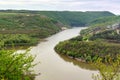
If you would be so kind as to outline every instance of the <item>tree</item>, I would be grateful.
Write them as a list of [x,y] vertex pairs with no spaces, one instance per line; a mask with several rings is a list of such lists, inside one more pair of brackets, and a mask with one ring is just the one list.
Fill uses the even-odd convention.
[[116,59],[113,59],[109,56],[105,57],[105,61],[104,63],[102,58],[98,58],[96,62],[92,64],[97,68],[95,69],[98,69],[100,74],[96,75],[93,75],[93,79],[96,80],[120,80],[120,55],[117,55]]
[[0,50],[0,80],[33,80],[33,79],[35,75],[32,70],[30,70],[32,67],[36,65],[37,64],[32,64],[33,61],[35,57],[33,57],[30,53],[29,55],[29,50],[27,50],[23,53],[18,53],[13,50]]

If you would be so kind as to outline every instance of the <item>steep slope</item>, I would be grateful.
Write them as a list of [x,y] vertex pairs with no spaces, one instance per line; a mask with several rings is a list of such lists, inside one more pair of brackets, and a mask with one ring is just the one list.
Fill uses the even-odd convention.
[[36,14],[29,14],[15,13],[0,13],[0,29],[5,31],[6,30],[39,30],[44,29],[48,30],[46,29],[53,30],[52,32],[54,32],[60,30],[60,26],[56,25],[60,23],[56,21],[45,16],[40,15]]
[[39,39],[40,38],[44,38],[49,36],[57,32],[59,32],[64,25],[61,25],[63,24],[57,21],[42,15],[38,14],[22,13],[12,13],[4,12],[0,12],[0,35],[1,33],[0,38],[0,45],[13,45],[11,44],[18,45],[32,45],[37,43]]
[[94,20],[89,23],[90,27],[86,29],[81,31],[80,34],[83,35],[89,35],[90,33],[102,31],[109,29],[111,29],[115,27],[115,23],[116,25],[120,23],[120,16],[110,16],[112,17],[107,17],[99,18]]

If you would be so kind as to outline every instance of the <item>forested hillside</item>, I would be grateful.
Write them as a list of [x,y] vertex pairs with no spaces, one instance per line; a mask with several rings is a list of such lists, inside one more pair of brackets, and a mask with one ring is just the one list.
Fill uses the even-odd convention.
[[86,29],[81,31],[81,33],[80,31],[81,35],[89,35],[89,33],[100,31],[100,30],[103,31],[107,29],[113,29],[116,25],[120,23],[120,16],[109,16],[111,17],[107,17],[99,18],[94,20],[89,23],[89,28]]
[[102,17],[109,16],[113,16],[115,15],[111,13],[106,11],[104,12],[105,11],[101,12],[97,11],[99,12],[96,11],[95,13],[95,11],[91,12],[93,11],[89,12],[77,12],[73,11],[69,12],[70,11],[57,12],[53,12],[41,11],[40,14],[44,14],[57,20],[58,20],[63,23],[71,26],[87,26],[89,23],[90,22],[95,19]]
[[75,11],[35,11],[21,10],[16,11],[18,10],[4,10],[6,11],[2,10],[1,11],[1,12],[5,12],[16,13],[24,13],[39,14],[44,15],[49,17],[60,22],[64,23],[65,25],[76,26],[85,26],[89,24],[89,22],[93,21],[93,20],[101,17],[114,16],[116,16],[112,13],[107,11],[89,11],[85,12]]
[[45,30],[43,29],[49,30],[53,30],[54,33],[55,31],[56,29],[56,31],[60,29],[60,26],[56,24],[59,24],[59,22],[57,21],[42,15],[37,14],[33,14],[19,13],[5,13],[1,12],[0,15],[0,30],[4,30],[2,31],[7,30],[38,30],[42,29]]
[[1,33],[0,38],[0,44],[3,45],[7,45],[5,44],[10,45],[12,44],[17,45],[23,45],[27,44],[28,45],[32,45],[37,43],[39,38],[44,38],[49,36],[55,33],[59,32],[64,25],[61,23],[57,21],[42,15],[38,14],[22,13],[12,13],[4,12],[0,12],[0,35]]

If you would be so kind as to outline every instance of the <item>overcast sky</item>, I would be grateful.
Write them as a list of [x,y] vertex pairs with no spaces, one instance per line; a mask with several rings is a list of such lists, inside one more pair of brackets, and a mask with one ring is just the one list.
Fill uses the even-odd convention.
[[120,0],[0,0],[0,9],[14,9],[21,10],[19,9],[32,10],[50,10],[65,11],[63,10],[68,11],[110,11],[116,14],[120,14]]

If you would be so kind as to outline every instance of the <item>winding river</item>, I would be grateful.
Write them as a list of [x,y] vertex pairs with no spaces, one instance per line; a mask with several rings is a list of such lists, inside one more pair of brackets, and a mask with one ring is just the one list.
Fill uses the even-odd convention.
[[57,54],[54,50],[55,45],[59,43],[61,41],[63,41],[74,37],[78,35],[79,35],[80,30],[85,28],[81,27],[75,27],[77,28],[68,29],[60,32],[56,34],[51,36],[51,37],[46,38],[46,41],[41,42],[36,46],[32,48],[31,53],[36,55],[35,63],[40,62],[40,64],[39,64],[34,67],[35,73],[41,73],[40,75],[36,76],[36,79],[34,80],[92,80],[91,76],[92,76],[93,73],[97,73],[97,71],[92,67],[88,64],[79,62],[73,59],[70,59],[62,55]]

